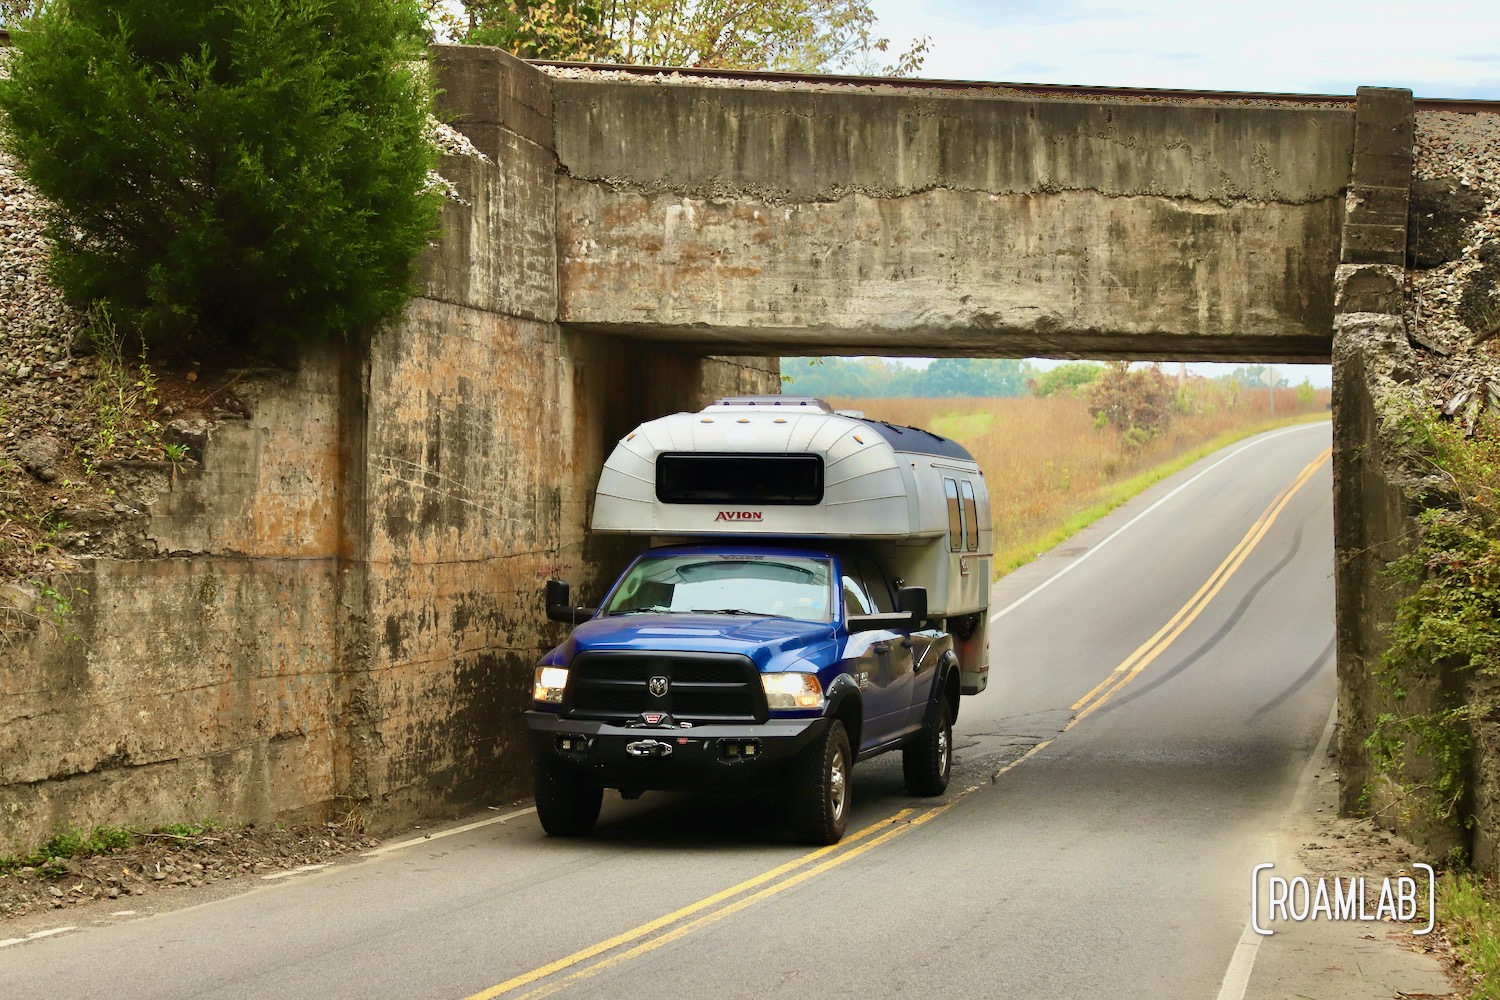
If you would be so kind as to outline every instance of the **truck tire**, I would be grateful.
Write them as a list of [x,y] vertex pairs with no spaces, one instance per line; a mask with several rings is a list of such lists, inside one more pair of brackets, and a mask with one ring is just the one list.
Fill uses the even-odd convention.
[[907,790],[912,795],[926,797],[941,795],[947,788],[951,774],[952,754],[952,731],[951,716],[947,698],[940,692],[924,727],[903,750],[903,771]]
[[585,835],[595,826],[601,807],[603,794],[602,788],[589,783],[578,772],[559,761],[547,757],[537,760],[535,771],[535,799],[539,819],[543,828],[548,835],[556,837],[572,837]]
[[843,723],[836,719],[831,721],[819,739],[806,749],[796,767],[792,780],[790,810],[792,829],[800,842],[818,845],[830,845],[838,842],[844,834],[850,805],[852,758],[848,737]]

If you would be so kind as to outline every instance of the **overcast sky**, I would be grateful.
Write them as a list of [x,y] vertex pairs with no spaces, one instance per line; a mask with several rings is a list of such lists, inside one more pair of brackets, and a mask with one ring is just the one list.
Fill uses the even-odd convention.
[[[922,76],[931,78],[1078,85],[1352,95],[1360,85],[1410,88],[1416,97],[1500,99],[1500,0],[1440,0],[1431,4],[1270,0],[1246,3],[1205,0],[873,0],[881,34],[891,38],[892,57],[919,34],[932,37]],[[1330,384],[1328,366],[1287,366],[1293,382],[1309,377],[1317,386]],[[1209,375],[1216,366],[1193,366]]]
[[1168,0],[872,0],[881,31],[898,51],[914,36],[930,35],[933,43],[921,75],[935,78],[1109,86],[1341,94],[1350,95],[1361,85],[1409,88],[1417,97],[1500,99],[1500,3],[1495,0],[1437,0],[1431,3],[1352,2],[1263,0],[1253,3]]

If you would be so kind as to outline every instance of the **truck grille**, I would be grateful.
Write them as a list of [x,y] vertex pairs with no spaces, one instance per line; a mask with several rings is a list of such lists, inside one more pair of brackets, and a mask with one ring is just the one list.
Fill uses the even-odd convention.
[[[759,673],[749,658],[734,654],[637,652],[622,651],[578,654],[571,666],[562,708],[563,717],[618,722],[637,720],[646,712],[664,712],[676,720],[697,723],[762,723],[769,717]],[[667,693],[659,697],[650,693],[650,679],[659,677],[667,679]]]

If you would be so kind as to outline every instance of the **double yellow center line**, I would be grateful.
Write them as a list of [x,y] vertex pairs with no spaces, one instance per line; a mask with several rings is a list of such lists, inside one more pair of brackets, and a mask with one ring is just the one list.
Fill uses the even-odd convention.
[[1265,536],[1274,522],[1295,495],[1317,472],[1332,454],[1330,448],[1317,455],[1273,501],[1189,601],[1152,636],[1089,692],[1070,707],[1075,714],[1066,728],[1072,727],[1096,710],[1132,681],[1193,623]]
[[840,843],[818,849],[722,891],[608,939],[471,995],[467,1000],[491,1000],[554,977],[558,977],[513,998],[517,1000],[536,1000],[637,958],[850,861],[936,818],[977,788],[971,787],[939,806],[919,812],[909,807],[844,837]]

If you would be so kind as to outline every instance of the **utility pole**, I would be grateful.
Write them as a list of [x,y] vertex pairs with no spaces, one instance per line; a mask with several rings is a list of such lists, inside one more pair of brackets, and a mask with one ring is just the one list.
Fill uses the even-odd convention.
[[1270,417],[1275,418],[1275,377],[1274,364],[1267,364],[1269,390],[1270,412]]

